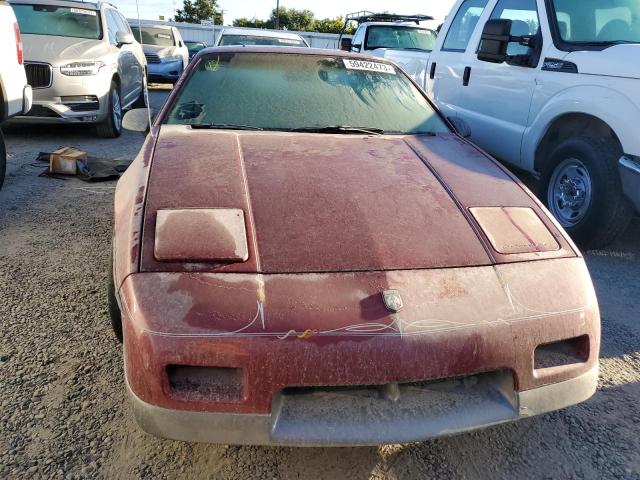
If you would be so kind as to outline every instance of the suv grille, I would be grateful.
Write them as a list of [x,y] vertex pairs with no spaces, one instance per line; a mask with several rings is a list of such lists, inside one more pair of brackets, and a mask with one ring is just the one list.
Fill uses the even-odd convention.
[[52,80],[52,68],[50,64],[34,63],[25,63],[25,67],[28,83],[33,88],[47,88],[51,86]]
[[146,57],[148,63],[160,63],[160,59],[158,55],[145,53],[145,57]]

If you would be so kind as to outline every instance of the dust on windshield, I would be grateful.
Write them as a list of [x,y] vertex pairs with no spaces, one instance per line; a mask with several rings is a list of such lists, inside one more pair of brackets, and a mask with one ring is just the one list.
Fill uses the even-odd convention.
[[292,131],[307,129],[330,129],[335,126],[345,126],[393,134],[437,133],[450,131],[423,95],[404,74],[389,63],[320,55],[249,53],[236,53],[203,56],[178,94],[170,110],[166,123],[198,125],[232,125],[255,129]]

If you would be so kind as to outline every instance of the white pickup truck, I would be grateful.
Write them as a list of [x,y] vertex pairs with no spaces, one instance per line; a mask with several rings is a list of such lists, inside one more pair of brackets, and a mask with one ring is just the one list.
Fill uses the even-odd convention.
[[364,11],[346,15],[342,34],[348,25],[355,21],[358,26],[352,38],[345,37],[341,34],[339,41],[341,50],[363,53],[391,60],[414,77],[421,86],[425,85],[426,80],[428,56],[436,42],[436,32],[422,23],[433,21],[433,17],[425,15],[401,15],[385,13],[375,13]]
[[[640,211],[640,0],[458,0],[443,26],[428,60],[428,74],[424,87],[447,116],[464,121],[470,129],[472,141],[505,163],[532,173],[540,182],[539,194],[559,222],[582,247],[595,248],[605,245],[626,229],[634,210]],[[408,71],[419,81],[418,72]]]
[[[0,0],[0,51],[0,123],[16,115],[28,113],[31,107],[32,99],[31,87],[27,83],[23,62],[23,51],[19,28],[12,8],[7,2]],[[0,189],[3,185],[6,167],[6,150],[3,134],[0,130]]]

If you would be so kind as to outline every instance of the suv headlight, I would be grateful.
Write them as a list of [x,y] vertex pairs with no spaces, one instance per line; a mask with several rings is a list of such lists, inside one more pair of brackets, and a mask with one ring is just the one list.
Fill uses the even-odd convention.
[[60,72],[65,75],[70,76],[84,76],[97,75],[102,67],[106,66],[105,62],[99,61],[91,61],[89,62],[76,62],[67,64],[60,67]]
[[165,62],[169,63],[170,62],[175,62],[180,61],[182,60],[182,56],[178,55],[176,55],[174,56],[164,57],[162,60]]

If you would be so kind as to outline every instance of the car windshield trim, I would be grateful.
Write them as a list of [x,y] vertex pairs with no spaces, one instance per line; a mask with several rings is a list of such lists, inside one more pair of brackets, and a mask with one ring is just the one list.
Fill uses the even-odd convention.
[[223,124],[209,123],[202,124],[190,124],[191,129],[217,129],[240,130],[251,130],[260,131],[264,130],[264,128],[248,125]]

